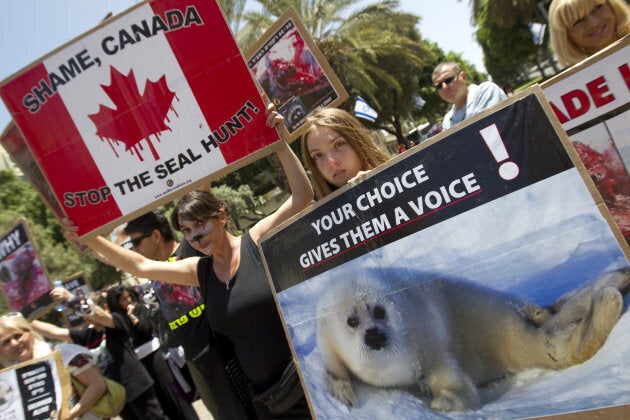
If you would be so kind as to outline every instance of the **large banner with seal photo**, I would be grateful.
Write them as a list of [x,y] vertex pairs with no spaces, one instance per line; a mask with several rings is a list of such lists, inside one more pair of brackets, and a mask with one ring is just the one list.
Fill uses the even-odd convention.
[[277,131],[266,126],[265,107],[250,72],[216,1],[190,0],[185,1],[155,0],[141,3],[120,15],[110,19],[0,83],[0,94],[63,210],[79,226],[79,236],[101,233],[186,191],[269,153],[278,139]]
[[336,192],[261,240],[261,249],[313,412],[319,418],[493,418],[542,416],[630,403],[630,337],[630,316],[623,308],[623,296],[630,288],[628,250],[574,152],[539,87],[534,87],[462,123],[457,131],[442,134],[384,164],[359,183]]

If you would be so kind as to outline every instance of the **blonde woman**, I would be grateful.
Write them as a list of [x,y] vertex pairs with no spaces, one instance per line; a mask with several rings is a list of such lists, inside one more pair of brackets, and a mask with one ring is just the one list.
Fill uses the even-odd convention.
[[630,7],[625,0],[553,0],[549,10],[550,36],[552,47],[560,63],[564,66],[571,66],[622,38],[630,33]]
[[303,160],[308,170],[311,174],[311,179],[317,198],[321,199],[335,190],[388,160],[389,156],[375,146],[368,132],[356,118],[344,110],[333,108],[321,108],[307,118],[307,126],[301,141]]
[[[80,346],[72,344],[63,344],[58,346],[62,353],[62,359],[69,372],[79,383],[83,384],[86,388],[82,396],[70,407],[68,419],[81,418],[98,418],[88,412],[106,391],[106,385],[99,369],[93,361],[91,353]],[[35,332],[30,324],[21,315],[0,317],[0,366],[7,367],[33,359],[46,356],[52,351],[50,347],[39,334]]]

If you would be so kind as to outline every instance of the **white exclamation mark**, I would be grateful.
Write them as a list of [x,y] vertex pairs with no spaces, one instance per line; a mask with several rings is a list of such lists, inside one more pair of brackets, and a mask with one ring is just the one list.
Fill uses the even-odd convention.
[[[509,155],[502,140],[501,136],[495,124],[480,130],[480,134],[498,163],[499,163],[509,158]],[[518,176],[520,169],[516,163],[509,161],[501,164],[499,168],[499,175],[506,180],[512,180]]]

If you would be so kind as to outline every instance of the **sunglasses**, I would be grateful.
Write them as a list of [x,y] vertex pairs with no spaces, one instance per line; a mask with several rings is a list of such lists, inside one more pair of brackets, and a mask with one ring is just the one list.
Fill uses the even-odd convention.
[[437,91],[438,91],[442,88],[444,84],[449,85],[455,80],[456,80],[458,76],[456,75],[452,76],[451,76],[436,84],[434,86],[436,90]]
[[121,246],[126,249],[136,248],[139,246],[143,239],[147,238],[147,237],[151,236],[152,233],[146,233],[142,235],[135,238],[133,238],[128,241],[124,242]]

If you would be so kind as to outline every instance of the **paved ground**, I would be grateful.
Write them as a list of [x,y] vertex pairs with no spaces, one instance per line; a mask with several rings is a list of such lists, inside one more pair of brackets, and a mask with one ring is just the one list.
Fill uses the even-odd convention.
[[[215,419],[213,417],[208,411],[203,403],[201,399],[199,399],[193,403],[193,406],[197,413],[200,419],[201,420],[211,420]],[[116,417],[111,420],[122,420],[121,416],[116,416]],[[180,420],[178,419],[170,419],[173,420]]]
[[[200,420],[213,420],[213,416],[209,413],[202,401],[203,400],[199,399],[193,403],[193,406],[199,416]],[[171,419],[174,420],[178,420],[176,419]]]

